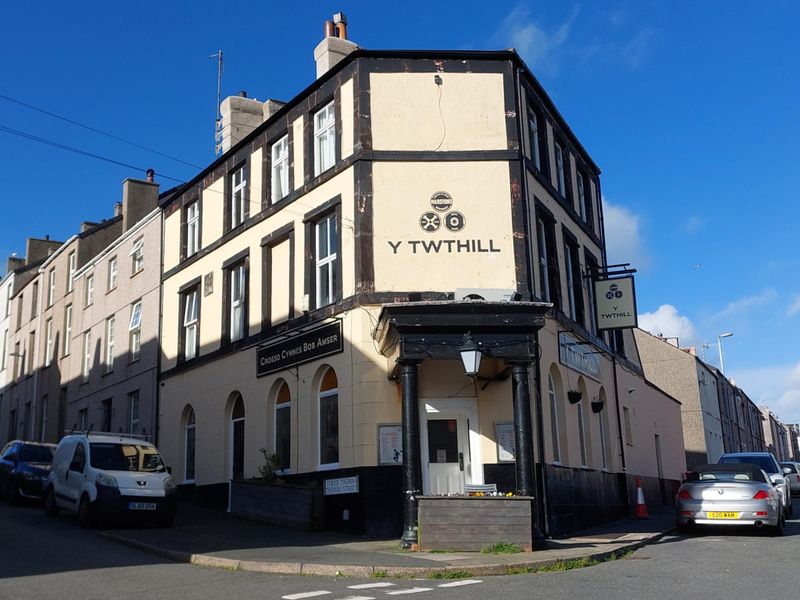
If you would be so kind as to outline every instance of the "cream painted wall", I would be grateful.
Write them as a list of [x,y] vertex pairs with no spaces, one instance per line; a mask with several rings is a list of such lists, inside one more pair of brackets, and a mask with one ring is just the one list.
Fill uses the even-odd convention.
[[271,248],[272,258],[271,266],[272,266],[270,289],[269,291],[271,304],[270,309],[272,323],[273,325],[287,320],[291,315],[289,315],[289,294],[285,291],[286,284],[290,279],[290,243],[288,239],[283,242],[276,245]]
[[164,238],[172,241],[163,247],[163,267],[164,271],[168,271],[178,265],[180,261],[181,239],[181,221],[182,211],[178,209],[164,219]]
[[[375,286],[377,290],[454,290],[459,287],[516,288],[511,211],[509,171],[507,162],[453,162],[437,164],[435,169],[428,163],[409,163],[381,162],[373,166]],[[456,233],[446,230],[444,222],[446,212],[436,213],[443,222],[437,232],[426,232],[420,226],[420,218],[425,213],[433,212],[430,201],[432,195],[442,189],[453,197],[452,211],[459,211],[465,218],[465,227]],[[491,243],[496,252],[475,252],[476,246],[470,246],[471,252],[456,252],[456,242],[480,240],[482,250],[488,250]],[[426,253],[423,244],[440,244],[438,253]],[[449,253],[443,240],[452,240]]]
[[[354,177],[352,169],[347,169],[305,195],[298,201],[289,205],[285,209],[250,227],[225,244],[199,259],[163,282],[163,310],[162,349],[163,355],[162,370],[171,369],[177,362],[180,300],[178,290],[186,283],[209,273],[213,274],[213,293],[201,297],[200,341],[201,356],[219,348],[222,329],[222,299],[224,287],[222,263],[244,249],[249,249],[250,263],[249,314],[250,332],[259,331],[261,320],[263,275],[261,239],[290,222],[294,223],[295,247],[295,297],[298,307],[303,294],[305,263],[305,233],[303,215],[340,194],[342,199],[342,225],[341,240],[343,293],[345,297],[354,294],[354,263],[353,218]],[[179,243],[174,238],[163,241],[166,245]],[[212,189],[220,183],[221,179],[213,184]],[[204,230],[207,223],[204,216]]]
[[351,78],[341,85],[340,89],[341,105],[340,103],[341,125],[341,158],[344,159],[353,154],[354,150],[354,84]]
[[304,144],[303,127],[304,117],[300,117],[292,123],[293,130],[292,135],[293,157],[294,171],[293,176],[294,184],[293,189],[300,189],[304,184],[304,163],[303,144]]
[[375,150],[462,151],[471,150],[507,150],[506,121],[503,82],[503,75],[499,73],[442,73],[437,74],[443,80],[441,85],[435,84],[433,73],[370,73],[370,93],[373,146]]
[[[203,190],[202,195],[201,217],[202,225],[202,242],[205,247],[215,241],[222,236],[223,232],[224,214],[224,178],[220,177],[207,188]],[[174,244],[174,240],[165,239],[165,245]]]

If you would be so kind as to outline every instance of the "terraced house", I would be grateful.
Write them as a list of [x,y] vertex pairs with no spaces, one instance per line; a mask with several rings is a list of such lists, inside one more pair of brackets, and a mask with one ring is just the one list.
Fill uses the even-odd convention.
[[[346,40],[344,22],[326,25],[326,36],[315,51],[318,79],[286,104],[234,96],[223,103],[224,154],[163,203],[164,228],[159,445],[184,493],[221,508],[231,503],[229,481],[257,476],[268,450],[286,482],[313,484],[323,491],[321,518],[326,529],[400,534],[411,544],[416,534],[416,499],[420,494],[462,494],[468,485],[495,484],[498,490],[536,495],[541,532],[555,533],[625,513],[633,475],[642,475],[654,500],[667,492],[685,469],[679,403],[644,380],[630,331],[599,332],[589,275],[606,264],[599,170],[539,83],[514,51],[369,51]],[[481,364],[467,377],[459,353],[480,349]]]

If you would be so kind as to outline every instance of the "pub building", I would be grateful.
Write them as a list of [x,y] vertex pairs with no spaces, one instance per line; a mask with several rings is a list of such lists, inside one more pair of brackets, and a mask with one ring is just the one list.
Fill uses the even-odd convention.
[[[535,532],[549,536],[626,514],[634,478],[641,476],[650,505],[668,501],[684,467],[680,405],[643,378],[631,329],[599,330],[593,282],[607,272],[598,169],[516,51],[374,51],[361,49],[347,38],[346,21],[339,13],[315,51],[318,79],[287,103],[230,96],[222,104],[221,156],[164,201],[163,308],[158,444],[184,495],[200,503],[243,513],[240,482],[256,477],[271,452],[285,488],[316,489],[312,519],[302,526],[379,535],[398,535],[406,547],[417,543],[417,504],[421,496],[461,496],[473,485],[534,499]],[[267,516],[287,509],[252,499]]]

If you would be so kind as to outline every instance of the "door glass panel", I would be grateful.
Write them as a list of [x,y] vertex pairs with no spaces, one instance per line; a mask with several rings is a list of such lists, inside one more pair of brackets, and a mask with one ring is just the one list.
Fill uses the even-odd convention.
[[430,463],[458,463],[458,431],[456,419],[438,420],[431,420],[429,419],[427,423],[428,429],[428,450]]

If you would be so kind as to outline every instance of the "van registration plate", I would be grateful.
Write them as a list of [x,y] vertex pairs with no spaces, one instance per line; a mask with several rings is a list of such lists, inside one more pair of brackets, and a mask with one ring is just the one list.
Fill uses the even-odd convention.
[[708,512],[708,519],[738,519],[740,513],[736,512]]
[[129,510],[156,510],[156,503],[148,502],[129,502],[128,507]]

